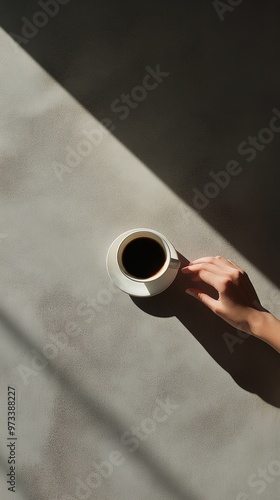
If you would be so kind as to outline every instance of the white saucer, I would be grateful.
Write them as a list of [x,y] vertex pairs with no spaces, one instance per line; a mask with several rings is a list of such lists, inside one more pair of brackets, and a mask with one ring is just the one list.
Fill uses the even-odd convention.
[[[149,283],[134,281],[125,276],[120,269],[117,260],[117,250],[122,240],[127,236],[131,234],[131,230],[129,230],[117,237],[111,245],[108,251],[106,259],[106,265],[107,271],[114,284],[123,291],[129,295],[141,297],[147,297],[156,295],[167,289],[174,280],[179,269],[169,268],[166,274],[166,279],[161,284],[160,289],[157,289],[156,293],[148,289]],[[155,231],[153,231],[157,234],[168,244],[172,258],[174,259],[178,258],[176,250],[170,242],[161,234]]]

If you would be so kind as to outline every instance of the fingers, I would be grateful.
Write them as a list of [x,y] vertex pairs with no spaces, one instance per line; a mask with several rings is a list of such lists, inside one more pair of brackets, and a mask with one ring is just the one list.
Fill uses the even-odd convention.
[[239,266],[235,263],[228,259],[228,263],[232,265],[232,266],[240,271],[240,272],[245,274],[244,270]]
[[188,288],[185,292],[194,297],[200,301],[205,305],[211,310],[216,313],[217,307],[217,300],[214,299],[205,293],[198,289]]
[[212,257],[214,256],[210,256],[206,257],[203,257],[199,259],[194,260],[188,264],[191,266],[198,264],[205,263],[210,263],[214,265],[223,269],[234,268],[239,270],[242,271],[242,269],[234,263],[231,261],[220,256]]
[[215,288],[219,292],[223,291],[224,286],[225,270],[209,262],[210,263],[200,262],[202,263],[193,264],[186,267],[182,269],[182,273],[191,275],[192,279],[195,281],[201,280]]
[[[225,277],[225,270],[234,282],[238,282],[239,279],[242,278],[242,283],[248,292],[255,296],[257,295],[251,282],[246,272],[239,266],[230,260],[220,256],[214,257],[204,257],[190,262],[188,266],[182,269],[182,273],[195,272],[199,269],[198,265],[214,273]],[[211,269],[207,266],[212,266]]]
[[181,270],[183,274],[188,274],[192,277],[193,281],[198,281],[199,279],[214,287],[218,292],[223,293],[229,285],[231,283],[235,285],[242,286],[246,285],[246,273],[240,268],[226,259],[218,256],[219,257],[204,257],[191,262],[189,265]]
[[214,273],[213,273],[208,270],[202,265],[201,266],[201,267],[193,272],[191,271],[193,279],[197,281],[197,277],[204,282],[210,285],[215,288],[218,292],[223,290],[223,288],[224,278],[218,274]]
[[193,263],[190,265],[182,269],[182,272],[185,274],[197,273],[202,270],[205,270],[219,276],[224,276],[225,274],[225,270],[218,266],[210,262],[202,262],[200,263]]

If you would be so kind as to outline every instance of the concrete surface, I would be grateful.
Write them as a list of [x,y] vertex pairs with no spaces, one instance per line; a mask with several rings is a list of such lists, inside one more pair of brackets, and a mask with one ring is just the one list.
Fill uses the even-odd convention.
[[[166,292],[152,299],[133,299],[112,287],[106,274],[105,257],[110,243],[120,233],[135,226],[151,227],[165,234],[180,252],[182,263],[205,255],[222,254],[246,268],[265,306],[279,316],[279,155],[280,145],[279,120],[271,121],[280,109],[279,88],[279,25],[273,1],[264,4],[248,1],[226,11],[221,22],[212,2],[137,2],[107,3],[70,0],[52,17],[37,17],[42,8],[37,2],[2,2],[0,41],[1,173],[0,253],[1,257],[1,375],[0,434],[1,500],[78,500],[155,500],[159,499],[220,500],[278,499],[280,474],[279,425],[280,415],[279,354],[255,339],[246,339],[184,293],[186,279],[180,276]],[[15,387],[17,396],[16,433],[16,494],[7,491],[6,475],[8,471],[7,386]],[[18,48],[7,33],[23,37],[23,17],[47,23]],[[234,173],[225,187],[209,188],[208,183],[234,159]],[[194,189],[214,195],[200,211],[194,201]],[[123,93],[139,97],[127,108],[116,111]],[[250,135],[264,138],[253,151],[244,153]],[[164,75],[153,76],[158,64]],[[144,81],[155,88],[143,90]],[[274,132],[262,131],[272,125]]]

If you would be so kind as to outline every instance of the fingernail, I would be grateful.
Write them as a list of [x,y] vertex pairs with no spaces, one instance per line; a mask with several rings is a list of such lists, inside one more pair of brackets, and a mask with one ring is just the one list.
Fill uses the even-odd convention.
[[192,289],[186,289],[186,293],[192,296],[196,296],[195,295]]
[[185,273],[190,272],[190,269],[189,271],[188,266],[187,266],[183,268],[182,267],[181,272]]

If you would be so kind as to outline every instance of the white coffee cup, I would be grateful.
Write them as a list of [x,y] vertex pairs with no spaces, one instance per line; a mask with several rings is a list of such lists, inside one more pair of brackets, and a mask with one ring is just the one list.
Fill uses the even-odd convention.
[[[138,296],[150,296],[158,294],[167,288],[174,280],[177,274],[180,264],[176,250],[169,240],[163,235],[157,231],[145,228],[137,228],[125,232],[115,239],[108,250],[107,259],[107,266],[108,274],[116,285],[122,290],[131,295]],[[124,265],[122,257],[124,251],[128,244],[138,238],[148,238],[153,240],[160,245],[164,253],[165,259],[163,264],[157,272],[151,276],[144,279],[135,277],[128,272]]]

